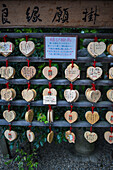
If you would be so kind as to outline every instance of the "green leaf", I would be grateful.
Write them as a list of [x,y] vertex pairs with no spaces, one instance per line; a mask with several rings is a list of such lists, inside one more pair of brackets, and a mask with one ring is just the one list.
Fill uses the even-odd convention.
[[39,148],[39,144],[36,144],[36,148],[38,149]]
[[26,157],[25,155],[23,159],[26,161]]
[[13,160],[12,159],[6,162],[5,161],[5,165],[6,165],[10,164]]
[[15,161],[20,161],[21,159],[19,155],[15,158],[14,162]]
[[41,141],[40,140],[40,145],[43,146],[43,142]]
[[47,124],[50,122],[46,121],[43,123]]

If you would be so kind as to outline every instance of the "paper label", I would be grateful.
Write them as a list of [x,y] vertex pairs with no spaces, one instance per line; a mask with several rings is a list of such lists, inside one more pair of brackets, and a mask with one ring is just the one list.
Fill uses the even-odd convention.
[[57,104],[56,97],[57,96],[53,96],[47,95],[49,96],[43,96],[43,104],[48,104],[53,105],[51,104],[56,105]]

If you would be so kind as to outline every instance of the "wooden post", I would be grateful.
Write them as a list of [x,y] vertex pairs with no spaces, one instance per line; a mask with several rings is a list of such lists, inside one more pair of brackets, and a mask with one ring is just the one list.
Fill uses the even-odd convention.
[[0,150],[4,157],[8,157],[9,159],[10,155],[10,151],[8,147],[8,145],[4,136],[2,136],[2,132],[3,130],[0,126],[0,137],[1,135],[0,144]]
[[[79,128],[75,128],[76,141],[75,144],[75,152],[79,153],[77,154],[88,155],[90,154],[94,151],[95,147],[95,143],[90,144],[87,140],[86,142],[86,139],[84,137],[84,133],[85,131],[83,127]],[[88,129],[89,131],[89,128]]]

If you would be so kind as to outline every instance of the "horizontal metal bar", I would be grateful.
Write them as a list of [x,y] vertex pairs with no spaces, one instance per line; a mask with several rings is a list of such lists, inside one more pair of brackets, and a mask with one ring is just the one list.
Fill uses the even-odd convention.
[[[26,57],[24,56],[8,56],[7,59],[9,62],[27,62],[26,59]],[[97,57],[96,60],[98,62],[104,63],[108,63],[113,62],[113,56],[109,55],[105,57]],[[77,57],[77,60],[75,60],[76,63],[80,63],[93,62],[94,60],[94,58],[92,57]],[[42,57],[29,57],[30,62],[49,62],[49,60],[45,59]],[[69,62],[72,60],[53,60],[51,61],[57,63],[61,63],[65,61],[65,62]],[[2,56],[0,56],[0,60],[1,62],[6,61],[6,57]]]
[[26,34],[27,36],[28,34],[29,38],[44,38],[44,36],[50,36],[54,35],[52,36],[59,35],[66,35],[71,36],[69,35],[73,35],[77,36],[76,35],[80,38],[94,38],[96,36],[101,39],[112,39],[113,37],[113,33],[0,33],[0,38],[3,38],[3,36],[7,35],[9,39],[10,38],[25,38]]
[[[6,84],[8,82],[11,84],[17,84],[15,85],[20,84],[25,84],[27,85],[28,80],[24,79],[12,79],[8,80],[0,78],[0,84]],[[33,79],[29,81],[31,82],[30,83],[34,85],[48,85],[49,81],[46,79]],[[104,86],[113,86],[113,80],[97,80],[96,82],[95,80],[95,85]],[[70,82],[68,80],[64,79],[56,79],[58,80],[53,80],[51,81],[52,85],[70,85]],[[73,82],[73,85],[90,85],[94,82],[93,81],[88,79],[83,79],[85,80],[75,80],[77,81]]]
[[[66,121],[56,121],[52,123],[51,124],[51,126],[56,127],[70,127],[70,124]],[[84,121],[79,121],[77,122],[72,124],[72,127],[89,127],[91,126],[88,122]],[[29,126],[30,124],[30,123],[24,120],[19,120],[21,121],[14,121],[10,124],[12,125],[17,126]],[[95,127],[102,127],[106,128],[111,126],[110,125],[108,122],[104,121],[100,121],[98,122],[92,126]],[[45,124],[44,122],[33,121],[32,123],[32,127],[33,126],[45,127],[43,126],[48,127],[50,124]],[[0,119],[0,125],[9,125],[9,124],[6,120],[2,119]]]
[[[95,108],[96,107],[112,107],[113,103],[109,101],[100,101],[102,102],[98,102],[93,104]],[[87,101],[81,101],[79,102],[75,102],[74,101],[73,106],[78,107],[91,107],[92,105],[92,103]],[[11,105],[16,106],[27,106],[28,104],[29,103],[24,100],[13,100],[15,101],[10,101]],[[70,107],[70,103],[69,103],[64,100],[61,100],[57,102],[57,105],[52,105],[55,107],[59,106],[60,107]],[[43,102],[43,100],[36,100],[38,101],[34,101],[30,102],[30,105],[33,106],[47,106],[49,105],[44,105]],[[0,100],[0,105],[8,105],[9,102],[2,100]]]

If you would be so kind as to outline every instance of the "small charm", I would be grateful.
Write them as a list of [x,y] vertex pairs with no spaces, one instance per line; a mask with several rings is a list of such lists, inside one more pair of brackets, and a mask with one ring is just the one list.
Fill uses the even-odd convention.
[[31,109],[27,111],[25,115],[25,119],[26,121],[31,123],[33,119],[34,113],[32,109]]
[[84,134],[85,139],[90,143],[91,143],[95,142],[98,138],[97,134],[93,132],[88,131],[87,130]]
[[8,122],[12,122],[15,118],[16,116],[16,112],[12,110],[11,111],[7,110],[6,109],[3,113],[3,115],[4,119]]
[[48,110],[47,115],[47,121],[50,123],[54,122],[53,121],[53,110]]
[[2,78],[4,78],[8,80],[9,79],[14,78],[15,73],[15,69],[14,68],[10,66],[6,67],[2,66],[0,69],[0,73]]
[[29,141],[29,142],[33,142],[35,138],[35,137],[34,133],[30,130],[26,130],[28,131],[25,133],[27,133],[27,137]]
[[108,45],[107,50],[109,54],[113,56],[113,44],[109,44],[111,45]]
[[52,143],[54,135],[54,132],[52,130],[47,136],[47,141],[50,143]]
[[73,133],[69,130],[65,132],[65,136],[69,143],[75,143],[75,134]]
[[93,110],[93,114],[91,111],[87,111],[85,115],[85,117],[88,122],[93,125],[94,124],[99,120],[99,116],[98,112],[94,111]]
[[64,92],[64,96],[67,102],[74,102],[78,100],[79,96],[79,92],[76,90],[66,89]]
[[88,88],[85,93],[87,100],[90,100],[88,101],[95,103],[99,101],[97,100],[99,100],[101,96],[101,92],[98,90],[93,90],[92,88]]
[[21,69],[21,73],[22,75],[25,79],[29,80],[35,76],[36,72],[35,66],[34,68],[33,66],[27,67],[29,66],[25,66]]
[[92,67],[88,67],[87,72],[87,77],[88,77],[92,80],[94,81],[101,77],[102,73],[102,69],[99,67],[94,67],[90,66]]
[[113,112],[112,111],[108,111],[106,114],[106,116],[105,116],[107,121],[111,124],[113,124]]
[[113,68],[112,66],[109,70],[109,79],[113,79]]
[[25,42],[27,41],[21,41],[19,45],[19,50],[20,48],[21,53],[27,57],[28,57],[33,54],[35,50],[35,46],[34,42],[30,41]]
[[43,91],[43,104],[56,105],[57,103],[57,92],[54,88],[48,89],[50,88],[45,88]]
[[110,88],[107,92],[107,97],[112,103],[113,101],[113,90],[111,89]]
[[25,89],[22,91],[22,95],[23,99],[24,99],[28,102],[33,101],[37,94],[35,90],[33,89]]
[[14,44],[10,42],[0,42],[0,53],[5,57],[9,56],[14,50]]
[[10,141],[14,141],[17,137],[17,133],[16,132],[11,130],[10,132],[10,130],[6,130],[4,133],[4,136]]
[[103,54],[106,49],[106,44],[103,42],[92,42],[90,43],[89,44],[87,48],[88,51],[90,55],[94,57],[94,58],[102,54],[102,52]]
[[70,123],[73,123],[77,120],[78,116],[77,112],[73,111],[72,112],[69,110],[65,112],[64,116],[66,120]]
[[104,133],[104,137],[106,141],[110,144],[113,144],[113,132],[108,131]]
[[58,73],[58,72],[57,68],[53,66],[51,67],[46,66],[43,70],[42,72],[45,77],[49,80],[53,80],[51,79],[55,78]]
[[4,88],[6,89],[2,89],[1,92],[1,99],[6,101],[10,101],[14,99],[16,96],[16,91],[14,89],[10,88]]
[[75,64],[74,63],[72,68],[72,64],[71,64],[69,65],[68,66],[65,71],[65,79],[66,77],[69,81],[73,82],[77,79],[80,78],[80,72],[79,67]]

